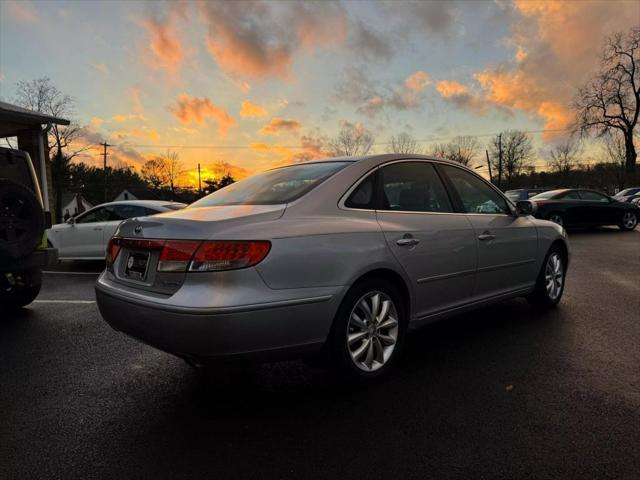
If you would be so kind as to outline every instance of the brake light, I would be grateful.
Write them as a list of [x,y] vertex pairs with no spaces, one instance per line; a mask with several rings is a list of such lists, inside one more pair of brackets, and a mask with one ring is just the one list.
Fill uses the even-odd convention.
[[238,269],[249,267],[255,265],[264,259],[270,250],[271,244],[267,241],[205,241],[200,246],[193,257],[189,267],[189,271],[218,271]]
[[115,261],[121,248],[120,242],[121,238],[116,237],[112,237],[109,241],[107,246],[106,255],[106,263],[111,266]]
[[193,256],[195,251],[200,245],[201,241],[179,240],[166,240],[163,245],[159,258],[157,270],[167,272],[184,272],[187,268],[189,262]]

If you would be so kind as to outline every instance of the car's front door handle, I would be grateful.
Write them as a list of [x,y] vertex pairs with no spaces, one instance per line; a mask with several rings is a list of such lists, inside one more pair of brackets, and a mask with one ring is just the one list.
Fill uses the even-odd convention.
[[478,236],[478,240],[483,241],[487,241],[494,240],[496,236],[487,231],[485,231],[480,235]]
[[401,238],[396,241],[397,245],[402,246],[412,246],[416,245],[420,243],[420,240],[413,238]]
[[102,227],[94,227],[93,230],[96,231],[101,231],[102,229]]

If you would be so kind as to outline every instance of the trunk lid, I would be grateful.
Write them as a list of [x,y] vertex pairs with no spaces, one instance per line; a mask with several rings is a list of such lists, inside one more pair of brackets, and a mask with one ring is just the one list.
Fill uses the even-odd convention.
[[[285,205],[235,205],[181,209],[152,216],[130,219],[122,222],[114,236],[144,240],[148,239],[170,240],[206,240],[225,239],[225,232],[239,226],[276,220],[284,213]],[[114,263],[107,268],[109,279],[119,284],[126,289],[144,290],[162,295],[172,295],[183,285],[186,272],[163,272],[157,271],[160,252],[156,242],[150,241],[148,246],[144,246],[132,248],[126,247],[121,248]],[[235,240],[251,240],[243,238]]]

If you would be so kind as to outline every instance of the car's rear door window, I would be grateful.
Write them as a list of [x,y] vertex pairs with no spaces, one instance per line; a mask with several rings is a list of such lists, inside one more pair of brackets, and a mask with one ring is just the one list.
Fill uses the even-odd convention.
[[444,187],[433,165],[427,162],[401,162],[382,167],[379,173],[380,177],[381,199],[378,210],[425,212],[453,212],[452,204]]
[[467,213],[484,214],[510,214],[510,210],[505,199],[488,184],[474,175],[459,168],[447,165],[441,165],[442,169],[446,174],[455,188]]
[[597,192],[591,191],[581,191],[580,196],[582,200],[591,201],[595,202],[608,203],[609,199],[608,197],[604,195]]

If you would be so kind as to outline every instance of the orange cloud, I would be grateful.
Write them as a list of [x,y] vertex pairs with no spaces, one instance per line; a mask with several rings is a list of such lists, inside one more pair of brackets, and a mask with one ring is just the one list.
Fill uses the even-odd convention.
[[144,17],[140,19],[140,23],[148,33],[148,60],[151,65],[157,68],[163,68],[170,72],[175,74],[178,70],[183,60],[184,54],[182,44],[177,34],[176,28],[177,20],[184,16],[184,4],[180,3],[173,3],[169,9],[164,18],[157,18],[153,16]]
[[186,94],[179,94],[175,104],[168,107],[168,110],[184,125],[188,125],[195,124],[201,126],[205,125],[207,119],[211,119],[217,123],[219,136],[225,136],[229,128],[236,126],[236,121],[223,109],[215,105],[206,97],[201,98],[190,96]]
[[91,125],[96,126],[94,127],[99,127],[104,121],[105,120],[100,117],[95,116],[91,118]]
[[[577,88],[583,84],[597,67],[598,55],[605,37],[616,31],[624,31],[636,25],[640,14],[640,8],[637,2],[616,2],[614,9],[611,2],[601,1],[515,0],[511,35],[507,43],[515,48],[515,59],[477,73],[475,77],[483,88],[486,100],[501,108],[521,110],[542,119],[545,129],[562,129],[570,126],[573,119],[570,103]],[[545,140],[551,140],[555,136],[551,131],[544,134]]]
[[140,128],[135,128],[128,130],[118,130],[111,133],[112,137],[118,140],[126,140],[130,138],[134,138],[147,139],[151,140],[155,142],[159,139],[159,134],[155,129],[146,127]]
[[13,18],[15,20],[22,23],[31,23],[37,21],[37,16],[35,10],[30,2],[13,0],[7,2],[7,6],[10,14]]
[[405,80],[405,86],[410,90],[418,93],[423,91],[424,89],[430,82],[429,76],[423,71],[416,71]]
[[118,114],[114,116],[113,115],[112,120],[117,123],[122,123],[126,121],[127,120],[127,116],[120,114]]
[[487,102],[478,94],[471,91],[464,85],[458,82],[445,80],[437,83],[436,89],[443,99],[454,104],[458,108],[469,110],[480,115],[484,115],[487,110]]
[[272,145],[268,145],[264,143],[254,143],[249,147],[256,152],[272,155],[280,157],[273,160],[269,163],[269,167],[272,167],[311,160],[330,157],[331,153],[327,147],[328,139],[317,132],[300,136],[300,144],[299,148],[295,148],[284,146],[278,144]]
[[347,15],[342,5],[336,3],[320,2],[302,3],[298,2],[283,3],[284,7],[274,8],[270,2],[258,0],[248,4],[244,2],[200,2],[200,13],[208,29],[206,43],[208,51],[221,69],[232,74],[260,78],[267,76],[288,77],[294,54],[301,49],[308,52],[320,47],[334,47],[344,42],[346,35]]
[[457,95],[462,95],[467,93],[467,87],[455,81],[441,81],[437,83],[436,89],[440,95],[446,98],[450,98]]
[[294,132],[302,128],[302,124],[295,120],[288,120],[276,117],[273,117],[269,123],[261,128],[259,131],[262,134],[273,135],[277,135],[283,132]]
[[253,103],[248,100],[242,102],[240,113],[240,116],[246,118],[250,118],[266,116],[268,114],[267,110],[263,107]]

